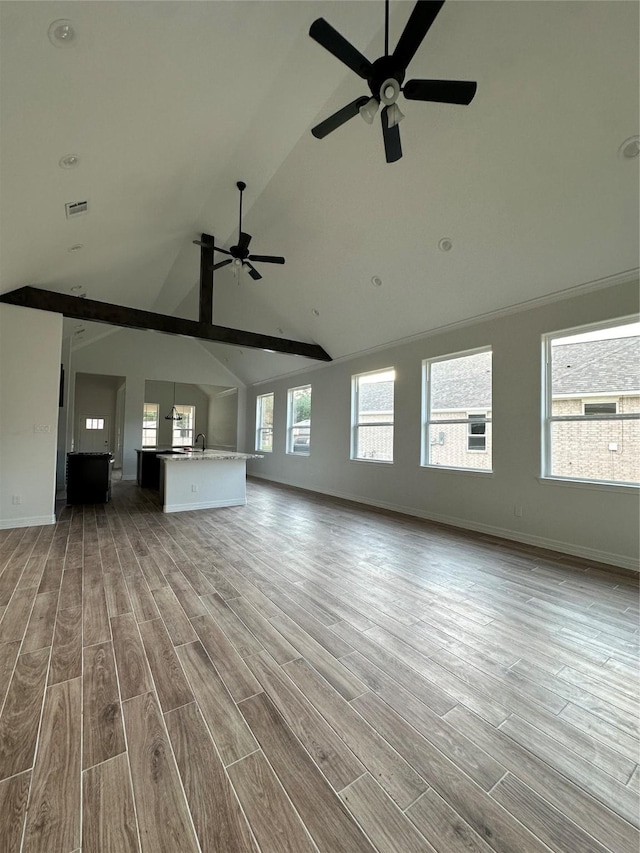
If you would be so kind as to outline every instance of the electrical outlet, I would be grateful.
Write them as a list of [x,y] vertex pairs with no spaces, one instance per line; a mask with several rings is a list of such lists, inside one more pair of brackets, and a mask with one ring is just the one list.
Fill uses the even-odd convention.
[[19,495],[13,495],[12,498],[12,504],[15,505],[22,505],[22,497]]
[[50,433],[51,429],[50,425],[46,424],[34,424],[34,433]]
[[198,485],[196,484],[192,484],[191,487],[191,491],[194,493],[198,491]]
[[523,515],[523,510],[522,506],[514,506],[514,516],[518,517],[522,517]]

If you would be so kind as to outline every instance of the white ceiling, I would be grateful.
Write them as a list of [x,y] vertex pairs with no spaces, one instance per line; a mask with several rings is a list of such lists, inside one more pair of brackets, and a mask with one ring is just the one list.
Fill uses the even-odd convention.
[[[619,144],[638,132],[638,3],[448,0],[410,66],[408,76],[476,80],[479,92],[469,107],[402,101],[402,161],[385,164],[379,121],[370,128],[357,117],[320,142],[311,136],[310,127],[365,91],[367,85],[307,36],[311,22],[322,15],[371,60],[383,53],[383,2],[243,2],[124,2],[0,2],[0,290],[29,285],[67,292],[80,284],[91,298],[196,318],[200,250],[190,242],[204,230],[226,247],[236,240],[238,180],[246,181],[244,229],[253,235],[252,252],[285,255],[285,267],[262,265],[263,281],[235,281],[226,269],[215,275],[215,323],[318,343],[337,358],[638,267],[638,161],[619,157]],[[205,345],[247,383],[297,369],[305,360],[219,345]],[[70,18],[78,34],[74,47],[55,48],[46,37],[51,21]],[[391,13],[393,47],[412,9],[413,2],[393,2]],[[68,222],[64,203],[89,198],[90,214]],[[78,168],[62,170],[57,163],[67,153],[80,156]],[[437,243],[444,236],[453,239],[453,251],[441,253]],[[372,287],[371,276],[382,277],[383,287]]]

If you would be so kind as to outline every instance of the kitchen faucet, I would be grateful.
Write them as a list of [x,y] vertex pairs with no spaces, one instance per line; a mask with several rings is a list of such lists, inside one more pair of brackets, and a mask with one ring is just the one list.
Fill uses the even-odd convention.
[[206,451],[205,450],[206,438],[205,434],[201,433],[196,436],[195,443],[196,445],[199,438],[202,438],[203,440],[202,452]]

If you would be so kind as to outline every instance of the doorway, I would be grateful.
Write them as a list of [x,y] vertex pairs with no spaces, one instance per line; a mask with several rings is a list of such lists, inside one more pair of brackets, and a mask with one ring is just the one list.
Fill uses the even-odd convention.
[[111,452],[114,450],[110,445],[110,434],[109,415],[104,412],[93,412],[89,413],[80,413],[77,425],[77,443],[76,450],[82,452]]

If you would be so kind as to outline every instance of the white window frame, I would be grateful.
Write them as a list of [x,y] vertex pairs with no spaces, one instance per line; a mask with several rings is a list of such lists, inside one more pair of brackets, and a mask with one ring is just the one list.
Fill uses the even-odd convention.
[[[143,417],[142,440],[142,447],[156,447],[157,445],[159,414],[159,403],[151,403],[145,402],[143,406]],[[144,413],[145,409],[150,409],[155,407],[156,415],[156,425],[154,430],[155,436],[154,444],[145,443],[145,432],[151,432],[151,428],[145,426]]]
[[[573,477],[552,474],[552,423],[597,420],[631,421],[640,419],[640,413],[630,413],[578,415],[553,415],[552,360],[552,346],[554,340],[636,323],[640,320],[640,316],[632,315],[616,319],[547,333],[542,336],[542,400],[541,423],[542,430],[541,441],[542,450],[541,457],[541,480],[572,482],[625,488],[639,486],[638,482],[616,481],[582,477]],[[612,396],[618,397],[621,393],[614,389],[607,394],[600,393],[593,396],[592,402]],[[580,394],[572,394],[571,398],[591,396],[587,392]],[[635,394],[626,390],[625,394]]]
[[196,414],[196,406],[188,404],[175,404],[174,409],[177,414],[184,415],[188,413],[184,410],[190,410],[191,418],[191,425],[188,431],[191,435],[176,437],[174,433],[177,429],[182,431],[186,428],[178,426],[182,421],[174,421],[172,424],[172,447],[188,447],[193,446]]
[[[287,396],[287,436],[286,453],[298,456],[310,456],[310,450],[305,451],[295,450],[294,429],[296,425],[293,420],[294,416],[294,398],[296,392],[308,390],[310,394],[310,398],[312,398],[312,387],[310,383],[305,385],[288,389]],[[310,445],[311,419],[311,412],[310,410],[308,431],[309,433],[309,447]]]
[[[272,397],[272,418],[275,412],[275,399],[274,392],[269,392],[256,397],[256,420],[255,443],[255,451],[262,453],[271,453],[273,449],[274,428],[272,423],[271,427],[263,425],[263,401],[267,398]],[[262,432],[271,431],[271,451],[262,447]]]
[[85,430],[104,430],[104,418],[96,418],[87,417],[85,420]]
[[[441,470],[467,471],[476,474],[493,474],[493,449],[490,469],[438,464],[430,463],[429,458],[429,450],[430,446],[429,435],[431,426],[459,424],[466,424],[468,428],[467,437],[467,452],[476,453],[487,453],[487,434],[485,428],[485,449],[472,449],[468,447],[471,424],[471,416],[476,417],[479,413],[477,409],[471,412],[466,407],[467,417],[458,419],[436,420],[431,420],[431,365],[488,352],[492,354],[492,345],[481,347],[435,357],[423,360],[422,430],[421,466]],[[492,424],[492,417],[487,417],[486,412],[481,423]],[[491,382],[493,390],[493,357],[492,366]]]
[[[390,465],[394,464],[394,448],[395,430],[394,426],[395,416],[395,368],[392,366],[385,368],[352,375],[352,396],[351,440],[350,461]],[[394,410],[390,421],[374,421],[363,423],[359,423],[359,398],[360,392],[359,387],[361,378],[385,374],[393,373],[394,393]],[[361,426],[369,427],[380,426],[392,426],[392,458],[388,460],[358,456],[359,437],[358,433]]]

